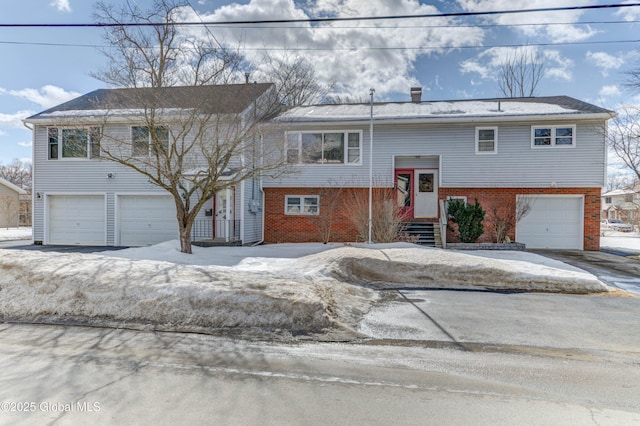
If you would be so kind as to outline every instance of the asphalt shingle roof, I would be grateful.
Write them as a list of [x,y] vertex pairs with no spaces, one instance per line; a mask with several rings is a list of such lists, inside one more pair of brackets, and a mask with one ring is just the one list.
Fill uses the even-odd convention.
[[175,109],[198,108],[206,113],[219,114],[231,114],[243,112],[256,99],[266,92],[273,85],[270,83],[252,83],[246,84],[171,87],[157,88],[133,88],[99,89],[46,110],[30,117],[26,120],[44,118],[55,113],[63,113],[67,111],[119,110],[132,110],[148,108],[171,108]]

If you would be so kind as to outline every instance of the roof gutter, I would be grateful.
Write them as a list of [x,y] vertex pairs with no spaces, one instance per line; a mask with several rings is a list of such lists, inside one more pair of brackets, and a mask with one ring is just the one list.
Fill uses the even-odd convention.
[[[546,121],[557,120],[561,121],[582,120],[609,120],[618,114],[600,113],[588,113],[586,114],[557,114],[543,115],[497,116],[469,117],[441,117],[431,118],[427,117],[405,118],[392,118],[376,117],[376,123],[381,124],[437,124],[480,123],[511,122],[534,121]],[[346,125],[368,125],[368,119],[309,119],[283,120],[274,121],[277,125],[294,125],[317,124],[329,125],[333,124]]]

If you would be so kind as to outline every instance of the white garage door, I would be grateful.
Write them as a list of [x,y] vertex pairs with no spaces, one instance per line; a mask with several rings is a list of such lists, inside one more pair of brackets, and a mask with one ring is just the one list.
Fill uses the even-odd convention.
[[175,205],[171,197],[163,196],[141,195],[136,196],[130,195],[118,196],[119,207],[119,246],[142,246],[155,244],[174,239],[179,237]]
[[47,197],[49,206],[48,215],[48,244],[59,245],[105,245],[105,199],[104,195],[52,195]]
[[526,244],[527,248],[577,249],[583,249],[583,197],[531,197],[532,204],[530,212],[516,226],[516,241]]

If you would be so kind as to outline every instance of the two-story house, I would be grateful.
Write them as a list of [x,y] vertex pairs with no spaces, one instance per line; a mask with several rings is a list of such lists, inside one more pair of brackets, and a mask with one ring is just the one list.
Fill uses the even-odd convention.
[[[531,209],[508,236],[533,248],[599,249],[600,196],[606,177],[607,151],[603,129],[614,112],[565,96],[447,101],[422,101],[421,90],[413,88],[411,102],[301,106],[285,110],[270,121],[264,144],[286,143],[283,155],[295,172],[275,178],[256,179],[220,196],[226,200],[212,200],[211,210],[216,211],[218,205],[234,206],[225,210],[227,217],[232,217],[241,243],[321,241],[313,219],[329,214],[322,201],[336,191],[352,194],[367,191],[370,184],[396,192],[392,200],[402,206],[407,221],[438,222],[442,215],[441,201],[453,198],[478,199],[487,211],[498,205],[514,205],[519,196],[531,200]],[[72,101],[25,120],[34,127],[34,240],[49,244],[145,245],[176,236],[170,217],[174,212],[160,192],[139,176],[108,161],[93,161],[89,142],[82,158],[65,158],[63,145],[53,156],[51,133],[54,128],[60,133],[74,122],[64,111],[76,108]],[[331,204],[332,241],[353,241],[358,237],[344,195]],[[113,131],[130,132],[131,123],[115,123]],[[76,233],[85,222],[92,233]],[[215,220],[204,212],[199,219]],[[76,117],[77,126],[88,126]],[[488,233],[482,240],[492,239]]]
[[[477,198],[487,212],[499,204],[515,205],[516,197],[527,197],[531,202],[530,211],[514,228],[510,238],[533,248],[599,249],[600,192],[605,183],[607,158],[605,136],[602,130],[614,112],[564,96],[531,98],[448,101],[421,101],[419,89],[412,89],[412,102],[344,105],[301,106],[284,112],[275,119],[285,130],[290,160],[298,165],[299,173],[264,182],[265,200],[265,241],[317,241],[317,235],[304,216],[324,213],[317,211],[328,188],[358,188],[365,191],[369,184],[369,165],[371,161],[375,185],[397,189],[397,201],[405,207],[407,220],[436,222],[442,214],[439,202],[451,198],[462,198],[472,202]],[[348,214],[336,216],[334,226],[340,239],[349,240],[356,236],[349,218],[348,203],[334,207]],[[311,209],[298,208],[299,203],[311,205]],[[488,232],[480,241],[491,240]]]
[[[213,144],[191,148],[189,158],[179,159],[185,174],[203,173],[196,153],[202,156],[205,149],[214,150],[209,154],[224,156],[225,152],[216,151],[217,141],[230,136],[230,122],[256,120],[260,118],[254,111],[273,97],[273,84],[262,83],[188,87],[105,89],[97,90],[27,118],[25,122],[33,128],[33,238],[36,243],[58,245],[141,246],[178,238],[176,203],[169,193],[153,184],[149,178],[131,168],[106,158],[105,148],[142,167],[153,162],[154,139],[161,140],[174,165],[178,160],[170,148],[172,143],[188,145],[191,137],[209,137]],[[260,193],[257,179],[248,179],[218,192],[201,210],[195,220],[193,232],[196,237],[229,241],[259,241],[262,234],[262,216],[259,211]],[[218,162],[225,170],[217,170],[223,180],[238,159],[223,159]],[[212,124],[205,136],[203,119]],[[157,125],[149,127],[151,114]]]

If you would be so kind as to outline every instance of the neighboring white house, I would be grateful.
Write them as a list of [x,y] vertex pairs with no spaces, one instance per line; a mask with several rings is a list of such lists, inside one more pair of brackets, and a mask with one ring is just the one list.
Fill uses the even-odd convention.
[[[486,210],[513,205],[520,196],[532,199],[532,209],[509,236],[531,248],[599,249],[600,194],[606,180],[606,140],[601,128],[616,113],[566,96],[452,101],[421,101],[421,89],[412,89],[412,101],[373,104],[373,135],[371,131],[371,104],[314,105],[290,108],[272,119],[265,145],[286,140],[285,157],[296,172],[276,179],[252,180],[212,200],[211,211],[228,221],[222,230],[205,211],[199,217],[200,223],[214,222],[213,237],[224,236],[230,227],[239,230],[237,237],[244,244],[263,240],[267,242],[297,242],[320,241],[316,219],[332,214],[332,241],[355,241],[357,235],[343,191],[367,191],[371,163],[374,186],[394,189],[407,221],[437,223],[441,216],[440,202],[451,198],[478,199]],[[34,240],[51,244],[140,245],[177,237],[174,213],[166,196],[140,176],[111,162],[92,158],[89,140],[81,158],[64,158],[64,139],[55,139],[56,159],[52,159],[51,129],[87,127],[87,119],[97,107],[89,101],[98,91],[26,119],[34,128]],[[106,131],[129,132],[133,123],[112,121]],[[328,210],[327,201],[335,194],[343,194]],[[82,109],[84,117],[68,113]],[[488,229],[483,240],[492,238]]]
[[16,227],[19,225],[20,211],[20,196],[28,193],[25,190],[4,179],[0,178],[0,227]]
[[640,227],[640,184],[622,188],[616,189],[602,194],[602,219],[619,219],[636,227]]

